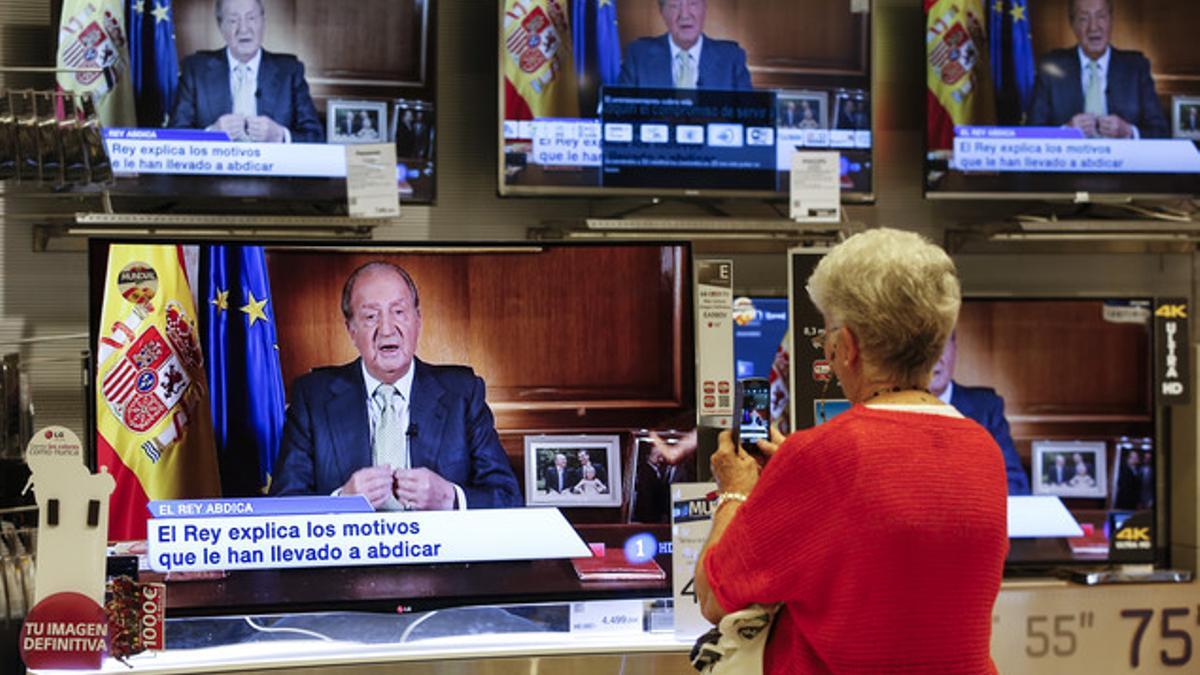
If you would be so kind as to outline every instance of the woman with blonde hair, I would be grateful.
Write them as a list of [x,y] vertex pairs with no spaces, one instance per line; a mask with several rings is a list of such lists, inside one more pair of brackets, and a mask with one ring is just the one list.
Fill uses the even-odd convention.
[[823,350],[852,408],[820,426],[758,444],[770,459],[763,468],[725,433],[710,463],[720,488],[711,534],[696,568],[697,597],[707,618],[716,624],[727,615],[757,604],[780,604],[765,649],[765,672],[879,673],[884,672],[995,673],[989,650],[993,609],[1008,548],[1006,529],[1006,473],[1001,451],[987,431],[927,391],[932,370],[957,319],[962,297],[954,264],[943,250],[913,233],[883,228],[859,233],[830,250],[808,280],[808,294],[824,318]]

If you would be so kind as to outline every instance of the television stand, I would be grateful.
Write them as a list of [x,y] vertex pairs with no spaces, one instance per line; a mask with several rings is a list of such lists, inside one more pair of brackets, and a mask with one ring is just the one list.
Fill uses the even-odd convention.
[[1076,583],[1092,586],[1105,584],[1142,583],[1189,583],[1193,577],[1191,570],[1156,569],[1151,565],[1117,565],[1109,568],[1091,570],[1079,569],[1070,570],[1067,578]]
[[653,209],[665,204],[682,204],[695,207],[712,217],[731,217],[730,213],[719,206],[718,200],[681,197],[652,197],[647,200],[600,217],[604,219],[622,219],[649,209]]

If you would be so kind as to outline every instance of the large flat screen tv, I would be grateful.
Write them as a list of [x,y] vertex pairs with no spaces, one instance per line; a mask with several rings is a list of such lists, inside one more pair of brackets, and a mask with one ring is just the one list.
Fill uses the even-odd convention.
[[[1150,299],[1116,298],[1105,299],[967,298],[963,304],[955,336],[956,359],[952,358],[951,403],[965,411],[994,410],[981,421],[1005,452],[1010,494],[1059,500],[1081,530],[1074,536],[1039,531],[1038,515],[1046,512],[1035,509],[1031,532],[1013,538],[1008,564],[1018,567],[1135,561],[1161,563],[1167,537],[1161,526],[1164,506],[1159,489],[1167,453],[1158,440],[1156,399],[1153,393],[1154,359],[1153,303]],[[1130,518],[1147,528],[1145,544],[1119,535]]]
[[724,0],[501,0],[498,43],[499,151],[498,182],[501,195],[607,195],[784,197],[788,191],[792,152],[799,150],[834,151],[841,153],[841,183],[845,199],[868,200],[873,192],[871,65],[871,22],[868,4],[811,0],[765,0],[748,4]]
[[[63,16],[58,39],[58,66],[69,68],[109,65],[115,83],[100,108],[106,146],[118,179],[112,194],[182,198],[243,197],[345,201],[346,144],[393,143],[397,153],[397,184],[402,201],[431,202],[435,196],[434,32],[435,0],[365,0],[356,4],[315,0],[163,0],[126,2],[124,22],[103,20],[92,5],[75,17]],[[61,72],[58,83],[65,89],[94,88],[95,73]],[[129,54],[106,63],[106,44]],[[221,203],[209,200],[209,208],[221,209]]]
[[[317,433],[317,417],[344,430],[306,457],[352,447],[354,433],[366,440],[369,418],[365,393],[344,399],[358,412],[335,412],[338,384],[313,398],[313,377],[366,381],[359,354],[373,367],[415,353],[409,408],[411,461],[461,482],[468,507],[558,506],[586,543],[602,544],[618,558],[635,535],[665,573],[654,578],[583,581],[567,559],[445,565],[235,572],[223,581],[172,588],[169,610],[181,615],[288,607],[425,608],[468,603],[670,594],[669,525],[642,522],[631,511],[639,439],[652,432],[671,437],[695,428],[691,253],[686,243],[576,245],[408,243],[247,245],[216,241],[199,243],[93,240],[90,249],[91,326],[95,338],[93,429],[96,463],[117,477],[111,503],[111,538],[138,539],[146,531],[147,499],[247,497],[280,492],[326,494],[325,469],[355,460],[340,454],[316,459],[310,472],[288,458]],[[382,315],[372,315],[365,280],[387,277],[399,295],[406,293],[390,267],[359,275],[349,299],[353,322],[343,314],[343,284],[360,265],[383,262],[404,269],[416,288],[413,305]],[[564,486],[550,483],[559,453],[565,458]],[[595,476],[586,486],[583,449],[589,448]],[[472,406],[455,407],[452,393],[472,392]],[[428,364],[470,367],[446,370]]]
[[1054,0],[1042,3],[1024,0],[926,0],[925,48],[927,79],[925,190],[929,198],[1032,198],[1067,199],[1084,202],[1200,193],[1200,59],[1190,29],[1200,18],[1200,5],[1186,0],[1143,3],[1126,0]]
[[[1166,564],[1168,542],[1165,495],[1168,448],[1164,447],[1164,398],[1170,368],[1186,370],[1185,364],[1172,361],[1170,337],[1150,298],[1120,297],[1028,297],[964,297],[953,339],[933,371],[931,390],[991,433],[1003,457],[1009,494],[1010,571],[1030,572],[1062,567],[1125,563]],[[793,419],[800,430],[823,423],[850,407],[824,359],[821,344],[822,319],[802,288],[818,257],[795,254],[792,258],[791,341]],[[930,471],[954,471],[953,467],[938,467]]]

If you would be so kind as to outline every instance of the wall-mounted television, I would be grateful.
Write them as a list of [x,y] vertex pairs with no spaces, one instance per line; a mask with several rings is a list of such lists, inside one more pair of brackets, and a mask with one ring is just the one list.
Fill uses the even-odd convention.
[[[990,430],[1005,456],[1010,496],[1059,499],[1080,529],[1074,536],[1051,533],[1013,538],[1008,562],[1012,566],[1045,566],[1057,564],[1099,564],[1124,561],[1162,562],[1168,536],[1162,529],[1164,506],[1160,490],[1167,452],[1158,439],[1154,375],[1153,301],[1141,298],[969,298],[964,299],[955,336],[956,357],[949,358],[951,403]],[[1136,517],[1146,529],[1145,543],[1117,536],[1127,520]]]
[[607,195],[784,197],[788,191],[792,152],[797,150],[836,151],[841,154],[841,186],[846,200],[870,200],[873,188],[871,56],[871,18],[868,3],[780,0],[740,3],[729,0],[614,0],[500,0],[498,45],[499,151],[498,179],[500,195]]
[[[367,0],[352,4],[306,0],[177,0],[155,3],[129,2],[123,26],[92,20],[85,10],[79,17],[63,17],[59,34],[59,67],[88,67],[106,43],[125,48],[130,57],[116,65],[118,85],[101,109],[106,147],[118,180],[111,193],[120,196],[303,198],[319,201],[345,201],[346,144],[393,143],[397,153],[397,184],[402,202],[431,202],[434,197],[435,157],[435,0]],[[68,89],[83,87],[93,74],[62,72],[58,83]]]
[[[1168,448],[1163,446],[1171,396],[1183,394],[1176,379],[1188,367],[1171,342],[1184,339],[1177,321],[1159,315],[1154,299],[1141,297],[1068,297],[1013,295],[989,297],[968,295],[963,301],[954,334],[932,372],[930,391],[991,433],[1003,462],[1009,497],[1010,570],[1043,571],[1056,567],[1123,563],[1166,564],[1169,539],[1165,494]],[[823,320],[803,288],[820,256],[794,251],[790,257],[791,390],[794,427],[801,430],[824,423],[850,407],[823,353]],[[953,467],[930,467],[930,471],[953,471]]]
[[[612,582],[584,580],[567,559],[367,568],[233,572],[227,579],[173,590],[169,613],[200,614],[236,607],[267,611],[284,607],[432,608],[460,603],[670,594],[670,549],[648,541],[669,542],[669,525],[634,522],[630,497],[637,472],[638,440],[651,432],[670,437],[695,428],[691,252],[687,243],[527,244],[291,243],[254,246],[218,241],[200,242],[93,240],[90,245],[91,328],[96,346],[92,426],[96,459],[118,480],[109,511],[112,539],[138,539],[146,530],[148,499],[329,494],[327,469],[347,463],[348,477],[371,460],[365,381],[407,356],[413,376],[408,401],[411,468],[435,471],[463,489],[467,508],[557,506],[586,543],[603,544],[618,565],[626,542],[636,536],[657,563],[658,576]],[[397,266],[408,273],[412,288],[391,267],[375,265],[357,277],[349,296],[351,320],[344,313],[343,288],[354,271],[369,262]],[[564,454],[566,474],[552,479],[558,454]],[[594,479],[583,466],[585,447],[591,450]],[[381,281],[391,285],[389,298],[376,298]]]
[[1082,202],[1200,193],[1200,54],[1193,48],[1190,26],[1200,19],[1200,5],[1184,0],[1144,3],[1127,0],[1075,0],[975,2],[927,0],[925,34],[927,94],[925,190],[929,198],[1028,198],[1069,199]]

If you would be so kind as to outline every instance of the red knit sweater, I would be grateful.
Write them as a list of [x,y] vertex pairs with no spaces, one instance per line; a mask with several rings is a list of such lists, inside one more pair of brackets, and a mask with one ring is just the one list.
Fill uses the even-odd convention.
[[739,509],[720,540],[704,557],[705,574],[721,607],[730,612],[752,603],[787,603],[777,617],[766,651],[766,673],[995,673],[989,650],[993,605],[999,590],[1008,544],[1006,529],[1006,472],[1001,451],[986,430],[973,421],[936,415],[855,407],[824,425],[791,435],[768,464],[748,500]]

